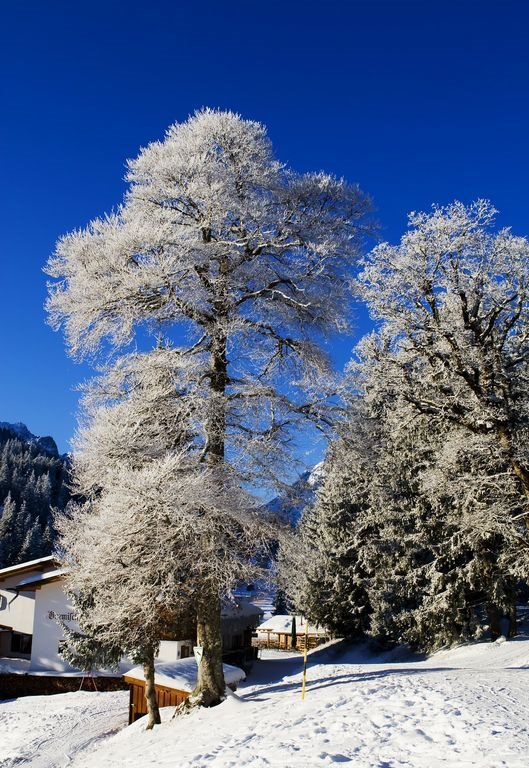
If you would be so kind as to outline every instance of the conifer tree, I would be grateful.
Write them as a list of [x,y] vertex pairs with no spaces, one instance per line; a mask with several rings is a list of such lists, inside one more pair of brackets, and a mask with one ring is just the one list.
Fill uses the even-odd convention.
[[70,497],[66,482],[66,460],[38,446],[38,440],[23,426],[28,436],[37,442],[30,442],[18,436],[7,424],[0,429],[0,504],[9,497],[3,524],[0,520],[0,567],[17,564],[31,556],[35,558],[51,554],[56,537],[51,518],[53,509],[63,509]]
[[9,492],[2,505],[2,512],[0,520],[0,561],[1,567],[6,567],[13,564],[14,554],[17,550],[17,544],[15,531],[17,512],[17,507]]
[[[352,621],[357,611],[369,608],[368,632],[386,640],[405,642],[427,650],[480,635],[488,625],[492,640],[501,633],[500,615],[509,617],[511,633],[515,632],[516,581],[526,578],[529,553],[527,484],[529,401],[525,384],[529,371],[529,298],[527,280],[528,242],[507,232],[492,232],[493,208],[482,200],[468,208],[459,204],[410,217],[410,231],[398,246],[380,245],[367,257],[357,285],[379,327],[360,343],[346,376],[351,411],[340,442],[327,459],[325,481],[315,509],[304,522],[305,542],[318,568],[305,577],[315,595],[311,611],[325,613],[331,624],[350,597],[344,619]],[[364,597],[358,597],[352,585],[358,576]],[[336,577],[351,580],[343,594]],[[350,562],[340,556],[343,552],[352,554]]]

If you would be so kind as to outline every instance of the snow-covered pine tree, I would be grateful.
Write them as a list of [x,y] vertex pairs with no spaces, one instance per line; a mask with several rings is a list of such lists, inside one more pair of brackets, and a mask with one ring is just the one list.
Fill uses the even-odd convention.
[[[24,560],[51,554],[55,538],[52,522],[52,508],[63,508],[68,501],[69,492],[66,486],[67,462],[63,457],[59,457],[52,439],[35,438],[24,425],[9,425],[2,422],[0,429],[0,515],[5,510],[0,522],[0,567],[5,567],[19,563]],[[14,427],[23,427],[20,435]],[[32,438],[31,442],[24,438],[25,433]]]
[[290,559],[297,561],[298,578],[291,586],[292,596],[297,608],[314,621],[341,635],[354,636],[366,630],[369,624],[370,609],[367,586],[369,576],[361,559],[360,541],[367,536],[366,525],[370,526],[366,494],[371,468],[367,455],[359,456],[365,447],[365,424],[358,421],[353,443],[343,438],[333,445],[326,459],[322,485],[317,492],[315,504],[304,511],[297,533],[290,543],[291,553],[283,552],[282,565]]
[[350,273],[364,240],[369,202],[358,188],[323,173],[298,175],[276,161],[264,127],[231,113],[203,110],[184,123],[171,126],[164,140],[147,146],[129,165],[129,190],[119,211],[61,239],[46,269],[55,279],[47,305],[52,324],[65,330],[70,352],[76,359],[102,353],[108,344],[118,350],[145,332],[172,334],[178,339],[177,390],[194,417],[201,462],[197,462],[194,478],[207,467],[211,477],[198,496],[197,517],[212,523],[197,534],[195,548],[210,565],[202,574],[202,591],[196,605],[199,643],[205,647],[196,693],[207,704],[217,703],[225,693],[221,661],[220,598],[226,582],[223,566],[226,551],[222,543],[236,516],[242,526],[242,509],[222,516],[216,512],[227,490],[245,484],[271,483],[290,464],[292,437],[307,420],[322,426],[326,417],[329,366],[321,344],[327,333],[347,328]]
[[21,543],[18,539],[16,532],[17,512],[17,506],[9,491],[2,504],[0,522],[0,561],[1,567],[9,566],[18,554],[20,550]]
[[[381,381],[378,406],[373,386],[361,402],[350,406],[358,409],[339,442],[334,445],[327,458],[323,484],[314,508],[307,510],[300,524],[301,541],[295,543],[298,571],[305,577],[296,583],[296,607],[345,636],[365,631],[383,642],[404,642],[426,651],[483,634],[483,624],[497,610],[512,611],[512,579],[507,568],[501,566],[501,558],[511,547],[501,528],[482,518],[480,526],[469,523],[461,507],[467,495],[451,495],[448,481],[432,488],[432,474],[439,476],[436,463],[445,443],[445,436],[437,435],[424,417],[413,418],[408,408],[397,413],[393,402],[391,422],[385,423],[384,409],[392,402]],[[466,479],[461,474],[461,487]]]
[[[330,454],[319,502],[305,524],[319,570],[312,579],[315,591],[334,577],[333,563],[340,548],[354,552],[353,575],[361,564],[370,610],[369,631],[374,635],[430,650],[444,644],[479,635],[487,623],[493,639],[501,632],[500,614],[509,617],[511,633],[515,631],[516,579],[526,578],[529,538],[527,526],[528,505],[526,481],[529,402],[527,387],[529,356],[527,267],[529,243],[504,231],[495,234],[490,228],[494,212],[488,203],[479,202],[467,209],[460,204],[411,217],[411,230],[398,247],[380,245],[367,258],[358,284],[379,327],[361,342],[347,376],[350,395],[349,433]],[[335,524],[334,512],[348,507],[357,509],[344,526],[339,516]],[[370,442],[363,439],[366,424],[377,438]],[[325,497],[334,498],[338,499],[326,508]],[[315,610],[326,604],[323,595]]]
[[[370,489],[370,536],[359,539],[359,557],[372,565],[368,592],[372,610],[369,633],[383,641],[406,642],[416,648],[431,650],[442,645],[470,638],[479,633],[480,621],[475,609],[486,597],[486,585],[477,581],[480,565],[472,546],[461,534],[455,501],[443,486],[437,494],[427,493],[423,483],[424,473],[430,470],[436,451],[442,443],[442,438],[434,432],[426,420],[414,420],[407,411],[401,409],[399,422],[403,429],[393,430],[387,422],[381,429],[383,439],[372,466],[373,478]],[[397,413],[393,412],[394,421],[389,424],[397,423]]]

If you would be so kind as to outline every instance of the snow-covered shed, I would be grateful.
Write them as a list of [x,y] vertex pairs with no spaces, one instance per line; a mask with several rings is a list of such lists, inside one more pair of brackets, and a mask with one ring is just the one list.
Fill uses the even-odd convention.
[[[169,663],[155,662],[155,684],[156,700],[159,707],[172,706],[177,706],[188,698],[196,684],[198,675],[197,663],[194,656]],[[145,696],[145,679],[142,666],[138,666],[125,673],[124,678],[130,687],[129,714],[129,724],[148,713]],[[227,664],[223,664],[225,682],[228,687],[235,690],[239,682],[245,679],[246,675],[242,669]]]
[[[311,624],[301,615],[290,615],[278,614],[272,616],[266,621],[257,627],[257,643],[258,647],[289,649],[293,647],[303,650],[306,644],[311,649],[331,638],[331,633],[326,628]],[[293,625],[295,625],[295,641],[293,644]]]

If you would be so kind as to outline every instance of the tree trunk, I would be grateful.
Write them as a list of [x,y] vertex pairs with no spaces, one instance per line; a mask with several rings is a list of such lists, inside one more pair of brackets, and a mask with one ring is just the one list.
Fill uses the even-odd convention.
[[[529,499],[529,470],[519,462],[515,454],[510,433],[506,427],[502,426],[498,430],[499,437],[501,446],[505,451],[515,474],[520,482],[523,494]],[[529,528],[529,524],[526,517],[526,524]]]
[[203,595],[198,606],[197,619],[197,642],[203,649],[203,656],[198,668],[198,676],[197,685],[192,694],[193,699],[203,706],[210,707],[218,704],[224,699],[225,685],[222,661],[221,605],[219,597],[215,595]]
[[517,635],[517,599],[518,595],[517,590],[517,584],[515,579],[512,578],[508,580],[509,588],[507,594],[508,600],[506,613],[507,617],[507,637],[510,639]]
[[517,612],[516,599],[509,607],[507,615],[508,621],[508,627],[507,636],[510,640],[517,635]]
[[159,710],[156,700],[155,689],[155,677],[154,656],[154,652],[151,651],[144,663],[145,691],[145,695],[148,713],[147,729],[152,729],[155,724],[160,724],[161,722]]
[[490,627],[491,642],[497,640],[501,635],[501,627],[500,612],[498,608],[494,603],[488,602],[486,607],[487,611],[487,615]]
[[[209,411],[206,428],[207,434],[207,461],[210,467],[215,470],[220,493],[223,492],[226,430],[226,389],[229,381],[228,370],[226,325],[228,316],[228,300],[227,281],[228,263],[226,259],[222,259],[219,264],[219,276],[214,285],[212,296],[212,303],[216,320],[210,329],[211,336],[209,377],[210,381],[210,396]],[[221,604],[216,583],[206,583],[197,605],[197,644],[203,648],[203,654],[198,669],[197,683],[191,698],[203,706],[210,707],[218,704],[224,699],[225,685],[222,658]],[[218,556],[218,552],[223,543],[212,538],[201,545],[211,553],[212,563]]]

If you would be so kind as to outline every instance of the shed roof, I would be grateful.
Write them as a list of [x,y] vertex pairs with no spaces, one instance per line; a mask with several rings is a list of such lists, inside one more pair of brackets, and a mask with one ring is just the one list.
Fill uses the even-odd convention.
[[[191,692],[196,685],[198,674],[198,668],[194,656],[173,662],[155,663],[155,684],[180,691]],[[245,679],[246,675],[242,669],[223,663],[224,675],[226,684],[236,683]],[[124,677],[127,682],[144,681],[145,679],[142,664],[127,672]]]

